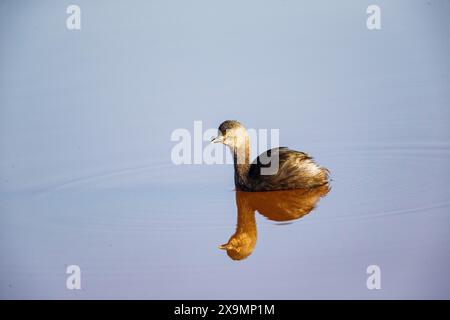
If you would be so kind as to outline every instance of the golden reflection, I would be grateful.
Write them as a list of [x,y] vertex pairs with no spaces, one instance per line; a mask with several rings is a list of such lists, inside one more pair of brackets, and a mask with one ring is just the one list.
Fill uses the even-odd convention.
[[320,198],[326,195],[330,189],[328,185],[324,185],[319,187],[308,189],[298,189],[278,191],[258,192],[252,192],[236,191],[237,219],[237,225],[236,230],[227,243],[218,248],[226,250],[229,257],[234,260],[241,260],[246,258],[253,252],[257,239],[257,228],[255,218],[255,211],[257,211],[268,219],[275,221],[289,221],[301,218],[313,210]]

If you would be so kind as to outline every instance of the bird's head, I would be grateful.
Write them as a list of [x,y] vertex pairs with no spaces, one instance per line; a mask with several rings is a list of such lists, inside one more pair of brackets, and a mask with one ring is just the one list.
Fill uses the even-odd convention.
[[256,233],[247,233],[237,233],[233,235],[227,243],[219,246],[219,249],[226,250],[227,254],[231,259],[236,260],[242,260],[247,258],[253,251],[256,244]]
[[248,141],[248,135],[246,130],[244,126],[240,122],[233,120],[227,120],[220,125],[218,129],[218,136],[211,140],[212,143],[222,143],[232,148],[236,148],[244,146]]

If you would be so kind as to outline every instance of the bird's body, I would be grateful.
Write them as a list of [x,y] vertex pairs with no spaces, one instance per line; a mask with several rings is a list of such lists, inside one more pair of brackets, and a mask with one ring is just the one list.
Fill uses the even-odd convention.
[[234,157],[235,185],[237,190],[246,191],[270,191],[317,187],[328,183],[328,175],[329,171],[325,168],[318,166],[308,154],[283,147],[270,149],[260,155],[250,164],[249,157],[249,140],[248,135],[245,129],[239,122],[229,120],[222,123],[219,127],[219,136],[212,141],[215,142],[221,142],[230,147]]
[[[284,147],[270,149],[256,158],[254,162],[250,164],[247,174],[243,173],[246,178],[240,177],[234,182],[238,189],[244,191],[261,191],[284,190],[315,187],[328,183],[328,170],[317,165],[312,158],[306,153],[288,149]],[[273,158],[277,156],[279,160],[277,173],[273,174],[262,174],[263,168],[268,168],[271,163],[267,164],[261,159]]]

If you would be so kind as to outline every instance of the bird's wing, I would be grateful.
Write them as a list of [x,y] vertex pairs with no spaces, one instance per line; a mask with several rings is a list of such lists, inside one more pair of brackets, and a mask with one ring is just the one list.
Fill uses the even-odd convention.
[[[250,167],[248,175],[251,181],[256,182],[255,188],[267,189],[282,188],[293,188],[305,185],[305,182],[302,177],[305,177],[307,166],[313,163],[313,159],[307,154],[303,152],[288,149],[287,147],[280,147],[268,150],[257,157]],[[275,159],[278,159],[278,166]]]

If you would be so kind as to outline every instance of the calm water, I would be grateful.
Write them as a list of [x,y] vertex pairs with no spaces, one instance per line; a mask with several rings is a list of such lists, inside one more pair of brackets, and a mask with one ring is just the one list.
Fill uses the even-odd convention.
[[[65,6],[47,2],[3,1],[0,5],[0,259],[0,298],[192,298],[294,298],[450,298],[450,91],[449,58],[450,5],[449,1],[378,1],[382,9],[382,31],[368,31],[365,25],[367,3],[348,1],[338,4],[322,1],[304,4],[291,0],[243,3],[234,0],[212,5],[209,1],[178,2],[144,1],[131,5],[120,1],[80,2],[83,18],[80,32],[65,29]],[[318,163],[329,168],[333,179],[329,193],[270,196],[265,200],[234,192],[232,167],[228,165],[174,165],[171,160],[171,133],[179,127],[193,131],[193,121],[203,120],[204,129],[217,127],[224,119],[238,119],[251,128],[280,129],[280,144],[312,154]],[[246,230],[245,260],[233,260],[220,248],[239,228]],[[300,207],[308,214],[289,221],[271,216],[271,205],[279,203],[288,209]],[[75,264],[81,267],[82,290],[66,290],[66,266]],[[366,269],[370,264],[381,267],[381,290],[368,290]]]

